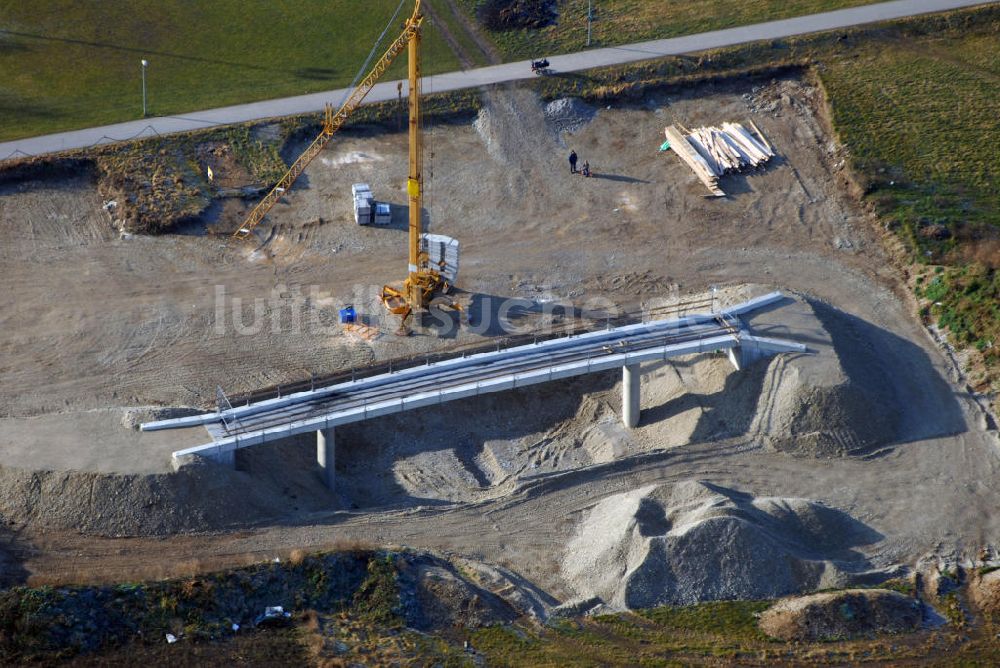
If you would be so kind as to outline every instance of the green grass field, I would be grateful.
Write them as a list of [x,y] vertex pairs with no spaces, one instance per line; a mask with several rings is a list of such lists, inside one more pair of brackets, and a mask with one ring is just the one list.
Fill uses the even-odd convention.
[[905,34],[892,37],[885,43],[860,46],[849,53],[827,61],[819,73],[831,101],[834,125],[850,151],[857,170],[867,181],[868,196],[888,224],[898,233],[918,263],[937,266],[918,273],[916,293],[927,301],[926,310],[962,345],[978,348],[996,375],[1000,372],[1000,140],[1000,17],[970,32],[930,33],[915,39]]
[[[594,16],[592,39],[592,47],[608,46],[646,40],[679,36],[873,3],[874,0],[660,0],[593,0]],[[559,18],[554,24],[539,30],[517,30],[489,33],[506,58],[526,58],[577,51],[586,48],[588,0],[563,0],[558,4]],[[462,5],[473,15],[482,0],[461,0]]]
[[[177,0],[103,0],[94,3],[71,0],[0,0],[0,141],[141,118],[141,59],[147,58],[148,110],[153,115],[169,115],[250,101],[322,91],[349,85],[398,4],[398,0],[366,0],[362,12],[356,0],[298,0],[279,4],[262,0],[217,0],[213,2],[181,2]],[[425,72],[456,70],[458,62],[432,26],[425,31],[424,52]],[[386,37],[386,43],[400,31],[403,15],[411,10],[409,2]],[[405,57],[386,76],[392,78],[404,75]]]
[[[995,23],[987,34],[926,36],[917,41],[901,38],[873,47],[862,46],[848,55],[830,61],[820,74],[832,101],[834,122],[845,144],[849,146],[859,169],[871,175],[874,195],[889,199],[907,233],[917,236],[921,218],[953,226],[967,221],[1000,226],[1000,184],[997,180],[1000,148],[995,140],[1000,134],[1000,23]],[[946,247],[926,248],[934,253]]]

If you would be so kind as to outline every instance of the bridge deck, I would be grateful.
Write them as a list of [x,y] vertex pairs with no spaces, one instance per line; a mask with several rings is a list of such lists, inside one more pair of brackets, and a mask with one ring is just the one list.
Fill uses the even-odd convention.
[[672,357],[748,346],[762,352],[805,352],[804,346],[790,342],[753,336],[739,326],[739,315],[784,299],[780,293],[775,292],[714,314],[703,314],[637,324],[454,359],[318,389],[208,414],[142,424],[143,431],[205,425],[214,442],[174,452],[174,460],[196,454],[220,458],[235,450],[299,434],[463,398]]

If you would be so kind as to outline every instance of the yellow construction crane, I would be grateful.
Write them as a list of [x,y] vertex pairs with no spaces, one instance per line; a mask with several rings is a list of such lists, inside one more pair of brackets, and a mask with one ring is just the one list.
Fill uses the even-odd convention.
[[[401,317],[403,328],[412,312],[425,310],[436,293],[449,291],[450,285],[440,271],[446,264],[441,258],[435,266],[422,244],[423,236],[421,213],[423,181],[422,168],[422,141],[420,117],[420,58],[421,30],[424,20],[420,0],[416,0],[412,15],[406,22],[403,32],[393,42],[361,83],[356,87],[342,107],[334,114],[331,105],[326,105],[324,125],[320,134],[293,164],[287,172],[249,214],[234,236],[245,237],[255,228],[346,121],[397,56],[408,46],[409,110],[409,168],[407,182],[409,210],[408,275],[400,287],[385,285],[379,298],[390,312]],[[459,308],[457,304],[449,304],[453,308]]]
[[326,104],[323,127],[316,139],[312,142],[268,193],[250,212],[240,227],[232,236],[245,239],[264,218],[307,167],[319,154],[337,131],[341,128],[353,112],[359,107],[366,96],[399,54],[410,44],[411,52],[414,38],[419,39],[419,33],[423,18],[420,9],[421,1],[417,0],[413,15],[407,20],[403,33],[396,38],[362,81],[354,90],[338,111],[334,113],[331,105]]
[[[420,53],[421,35],[420,30],[423,20],[420,0],[416,0],[414,12],[407,24],[408,39],[409,127],[409,170],[407,182],[408,206],[408,274],[401,286],[384,285],[381,294],[381,300],[391,314],[400,315],[403,327],[412,312],[425,310],[437,292],[447,292],[450,286],[440,272],[441,266],[433,267],[426,250],[421,247],[423,235],[422,228],[423,152],[420,117],[420,82],[421,72]],[[450,304],[454,309],[459,307],[455,304]]]

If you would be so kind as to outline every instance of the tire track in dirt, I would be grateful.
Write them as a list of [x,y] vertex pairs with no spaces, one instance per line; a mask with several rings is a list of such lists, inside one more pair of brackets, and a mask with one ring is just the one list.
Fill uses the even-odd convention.
[[424,7],[432,24],[433,24],[446,43],[458,59],[463,70],[467,70],[474,67],[475,63],[470,55],[450,30],[448,23],[440,18],[433,4],[430,0],[425,0]]
[[492,65],[500,64],[502,59],[498,51],[492,43],[478,28],[474,21],[460,8],[456,4],[454,0],[434,0],[435,4],[442,2],[447,6],[447,10],[455,19],[470,39],[477,47],[488,63]]

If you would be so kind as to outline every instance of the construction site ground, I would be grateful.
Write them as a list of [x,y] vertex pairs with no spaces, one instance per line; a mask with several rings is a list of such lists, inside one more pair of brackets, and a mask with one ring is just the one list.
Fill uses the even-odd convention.
[[[172,475],[169,452],[206,440],[204,432],[142,434],[133,427],[156,406],[213,407],[217,385],[234,395],[382,360],[487,340],[475,330],[504,297],[632,309],[725,285],[731,298],[772,287],[801,295],[832,338],[845,331],[853,345],[836,350],[845,369],[889,353],[893,410],[904,415],[892,443],[863,455],[821,459],[767,450],[732,432],[692,427],[713,410],[735,421],[751,403],[723,359],[677,364],[677,381],[662,381],[669,368],[650,373],[643,425],[633,437],[614,422],[618,379],[613,374],[476,400],[338,433],[338,494],[322,489],[307,438],[275,455],[248,455],[244,471],[227,474],[234,506],[254,486],[273,488],[283,519],[233,531],[164,537],[101,538],[93,534],[120,533],[95,522],[82,533],[52,517],[26,512],[11,525],[10,556],[38,581],[105,580],[169,575],[352,542],[434,548],[508,566],[559,598],[575,595],[559,572],[562,551],[585,511],[607,496],[650,484],[702,479],[757,495],[812,498],[848,513],[882,537],[861,549],[873,568],[912,562],[928,552],[973,554],[998,536],[996,426],[967,393],[956,370],[915,317],[874,222],[856,203],[838,146],[827,131],[820,92],[806,81],[796,78],[697,86],[684,93],[653,94],[640,103],[596,109],[571,104],[574,116],[554,121],[531,93],[512,88],[487,92],[480,117],[427,128],[427,206],[430,231],[454,236],[463,243],[458,298],[468,321],[457,333],[396,336],[374,300],[380,286],[404,277],[406,135],[381,128],[357,128],[338,136],[270,215],[260,248],[210,233],[235,228],[246,205],[230,199],[183,235],[121,237],[115,232],[90,174],[0,185],[0,269],[1,467],[9,479],[28,468],[61,472],[67,508],[80,495],[100,495],[108,478]],[[678,122],[690,127],[753,119],[779,154],[763,172],[723,178],[727,199],[713,199],[674,154],[658,152],[665,125]],[[502,476],[481,465],[485,454],[515,443],[558,461],[547,476]],[[369,182],[377,199],[394,203],[394,224],[384,229],[356,226],[351,215],[350,185]],[[336,310],[347,302],[356,305],[378,336],[345,333],[336,323]],[[571,148],[591,164],[592,179],[570,174],[566,157]],[[681,437],[656,425],[697,410]],[[233,323],[233,298],[243,300],[243,334]],[[782,336],[780,312],[759,321]],[[258,327],[252,326],[253,300],[266,299]],[[201,487],[191,486],[189,503],[197,504]],[[579,447],[605,454],[580,458]]]

